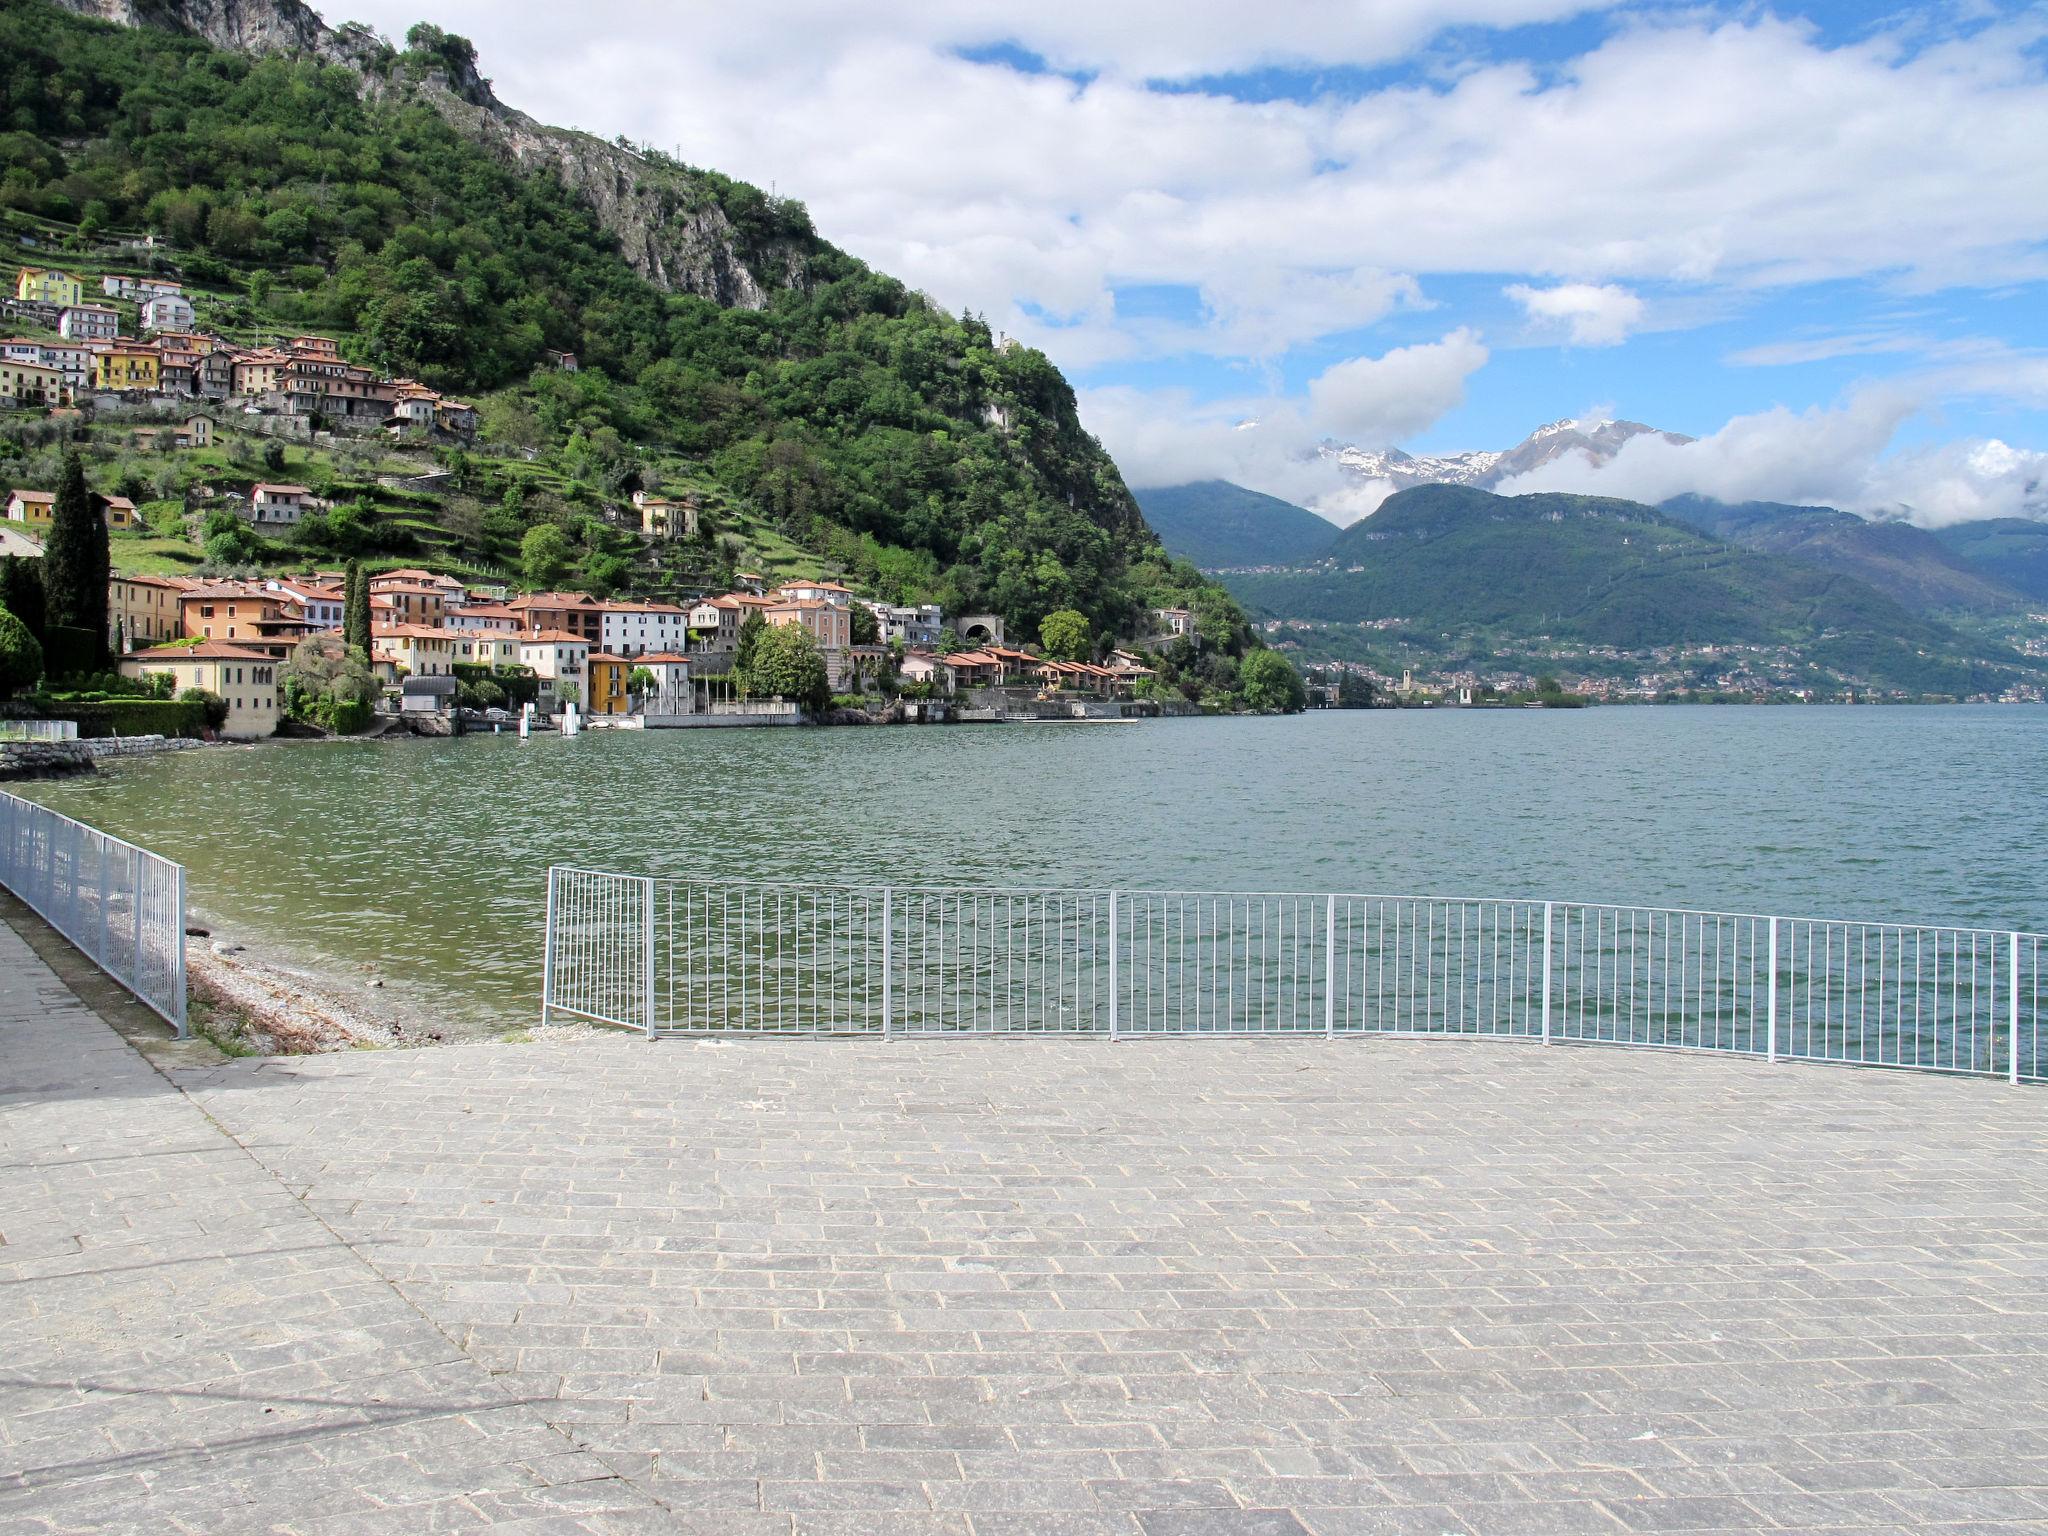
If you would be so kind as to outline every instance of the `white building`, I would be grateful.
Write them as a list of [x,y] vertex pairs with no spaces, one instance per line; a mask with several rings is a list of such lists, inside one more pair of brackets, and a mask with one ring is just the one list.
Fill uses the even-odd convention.
[[616,601],[602,604],[600,642],[602,651],[630,660],[652,653],[682,652],[687,648],[692,612],[673,603]]
[[309,506],[311,499],[310,488],[300,485],[258,483],[253,489],[249,503],[252,520],[259,525],[293,526],[297,524]]
[[564,682],[572,685],[579,708],[588,704],[588,663],[591,647],[587,640],[563,630],[544,630],[529,636],[519,637],[519,663],[531,669],[549,692],[560,693],[553,685]]
[[687,655],[671,653],[655,653],[638,658],[636,665],[645,668],[655,679],[655,687],[642,699],[642,714],[649,716],[675,716],[695,713],[695,688],[690,674],[691,658]]
[[882,644],[900,643],[909,648],[931,648],[937,646],[944,624],[943,612],[938,604],[911,606],[893,605],[862,600],[877,621],[878,637]]
[[113,308],[97,305],[83,305],[65,309],[60,317],[59,332],[67,340],[85,342],[114,340],[118,338],[118,314]]
[[157,293],[140,304],[141,328],[145,331],[188,331],[194,325],[196,317],[193,305],[181,292]]
[[296,604],[304,621],[317,630],[339,631],[344,625],[345,594],[340,590],[311,583],[271,577],[263,583],[266,590],[278,593]]

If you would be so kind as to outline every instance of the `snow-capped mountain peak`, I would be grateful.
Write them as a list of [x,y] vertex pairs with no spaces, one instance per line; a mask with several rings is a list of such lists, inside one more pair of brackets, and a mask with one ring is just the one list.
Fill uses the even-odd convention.
[[1390,482],[1397,490],[1424,484],[1458,484],[1488,489],[1573,451],[1583,452],[1596,463],[1606,463],[1630,438],[1654,432],[1677,444],[1690,439],[1634,422],[1615,420],[1581,420],[1566,418],[1538,428],[1514,448],[1503,451],[1473,451],[1447,455],[1415,456],[1396,448],[1370,449],[1327,442],[1319,446],[1318,454],[1363,479]]

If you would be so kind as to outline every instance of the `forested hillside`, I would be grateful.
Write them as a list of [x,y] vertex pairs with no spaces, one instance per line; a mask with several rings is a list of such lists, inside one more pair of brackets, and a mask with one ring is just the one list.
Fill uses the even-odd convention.
[[1307,509],[1224,480],[1210,480],[1177,486],[1146,489],[1137,494],[1145,516],[1168,550],[1206,570],[1290,564],[1319,557],[1334,543],[1339,531],[1335,525]]
[[[252,58],[160,29],[125,29],[67,14],[42,0],[10,0],[0,11],[0,211],[38,240],[36,261],[105,250],[116,233],[152,231],[165,243],[153,265],[183,278],[200,305],[200,324],[241,339],[305,330],[335,336],[351,358],[482,398],[484,457],[533,468],[490,476],[462,467],[489,518],[461,551],[474,564],[504,564],[527,527],[552,520],[572,541],[571,569],[621,579],[601,511],[643,484],[701,492],[736,525],[785,541],[884,598],[1000,612],[1027,637],[1048,610],[1080,608],[1103,633],[1135,633],[1150,606],[1229,605],[1192,567],[1165,556],[1108,456],[1079,424],[1071,387],[1040,352],[999,341],[979,318],[951,315],[819,239],[801,205],[649,152],[554,134],[545,166],[523,169],[505,136],[539,131],[498,110],[489,133],[462,127],[483,100],[468,43],[423,25],[397,50],[353,29],[327,35],[318,56]],[[626,242],[573,177],[592,157],[633,167],[634,218],[662,223]],[[577,354],[580,372],[547,369],[548,349]],[[1226,650],[1255,643],[1232,611]]]

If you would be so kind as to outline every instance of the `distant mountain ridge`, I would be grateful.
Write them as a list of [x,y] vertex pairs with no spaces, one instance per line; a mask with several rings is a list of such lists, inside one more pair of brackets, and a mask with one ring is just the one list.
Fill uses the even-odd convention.
[[1340,530],[1321,516],[1291,503],[1220,479],[1178,486],[1143,489],[1134,492],[1147,521],[1169,552],[1206,570],[1283,565],[1319,558],[1335,540]]
[[1346,627],[1398,619],[1415,632],[1485,636],[1475,649],[1554,641],[1637,652],[1663,647],[1746,645],[1793,648],[1814,664],[1866,685],[1920,692],[1976,693],[2041,669],[2002,646],[1970,640],[1861,580],[1798,558],[1769,554],[1729,543],[1661,509],[1618,499],[1551,493],[1503,497],[1475,487],[1438,484],[1412,488],[1390,497],[1378,512],[1342,531],[1322,560],[1290,570],[1229,575],[1225,585],[1262,617]]
[[[1824,569],[1856,577],[1920,615],[1953,612],[1986,614],[2009,611],[2026,603],[2026,594],[1944,543],[1936,534],[1901,521],[1875,521],[1831,508],[1761,502],[1731,504],[1689,494],[1662,503],[1664,511],[1719,538],[1762,552],[1799,558]],[[2048,528],[2043,528],[2043,548],[2048,551]]]
[[1399,491],[1427,484],[1463,485],[1490,490],[1520,474],[1527,473],[1570,453],[1581,453],[1596,465],[1607,463],[1630,439],[1653,434],[1675,445],[1691,442],[1690,438],[1636,422],[1619,420],[1580,421],[1569,417],[1538,428],[1513,448],[1501,451],[1475,451],[1439,456],[1415,456],[1397,448],[1369,449],[1325,442],[1318,450],[1319,456],[1360,479],[1389,482]]

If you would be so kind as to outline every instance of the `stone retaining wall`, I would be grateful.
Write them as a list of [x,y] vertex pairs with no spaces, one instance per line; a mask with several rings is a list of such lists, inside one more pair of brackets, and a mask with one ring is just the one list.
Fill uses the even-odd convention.
[[93,772],[96,762],[87,742],[0,741],[0,780],[41,778]]

